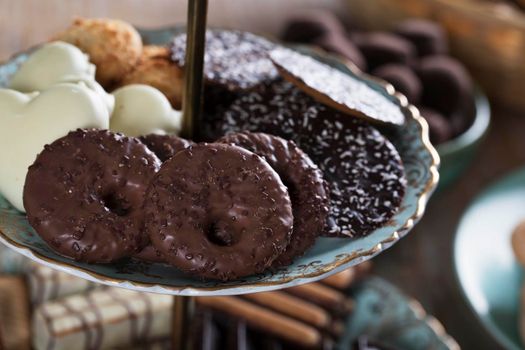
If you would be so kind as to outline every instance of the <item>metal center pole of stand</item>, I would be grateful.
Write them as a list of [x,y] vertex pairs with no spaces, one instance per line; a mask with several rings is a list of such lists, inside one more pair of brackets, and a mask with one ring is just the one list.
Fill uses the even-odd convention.
[[[184,75],[183,106],[183,115],[182,136],[188,139],[199,140],[201,129],[202,108],[203,100],[203,76],[205,41],[207,10],[208,0],[188,0],[187,34]],[[188,296],[175,296],[172,315],[173,333],[172,341],[173,349],[180,350],[190,350],[192,346],[191,342],[192,338],[191,329],[195,308],[195,302],[194,297]]]
[[182,136],[189,139],[193,139],[198,141],[201,128],[203,97],[203,77],[204,57],[207,10],[208,0],[188,0],[187,34],[184,75],[183,106],[183,115]]

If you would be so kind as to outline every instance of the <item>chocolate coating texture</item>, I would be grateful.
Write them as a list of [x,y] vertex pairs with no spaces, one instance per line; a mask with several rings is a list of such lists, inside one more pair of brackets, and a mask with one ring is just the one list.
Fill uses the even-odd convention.
[[[207,30],[206,35],[206,44],[204,62],[204,75],[206,83],[220,86],[229,91],[236,91],[250,89],[263,82],[271,80],[277,76],[277,72],[267,56],[268,52],[276,46],[272,43],[263,38],[247,32],[220,30]],[[175,36],[171,48],[171,58],[180,68],[184,66],[186,42],[186,33]]]
[[284,250],[289,243],[293,222],[291,202],[286,188],[275,171],[261,157],[240,147],[222,144],[199,144],[180,152],[163,164],[150,186],[145,203],[145,227],[153,244],[164,256],[167,262],[194,276],[225,281],[264,271]]
[[451,124],[443,115],[436,111],[425,107],[420,108],[421,115],[425,118],[429,126],[429,133],[430,141],[435,145],[440,144],[452,138],[453,134],[453,130]]
[[319,166],[330,188],[331,207],[328,219],[327,233],[332,235],[363,236],[387,223],[397,211],[404,195],[406,184],[403,166],[399,155],[393,145],[373,127],[368,124],[337,112],[317,102],[290,83],[280,80],[267,86],[263,89],[246,94],[233,103],[227,111],[210,119],[207,124],[207,136],[213,138],[229,133],[243,131],[253,131],[269,133],[295,142]]
[[262,133],[252,133],[247,132],[228,135],[218,140],[218,142],[237,145],[254,153],[264,158],[279,175],[287,188],[291,199],[294,220],[291,240],[284,253],[279,256],[274,263],[274,267],[290,265],[296,257],[303,255],[305,251],[313,245],[317,237],[323,233],[329,209],[329,201],[327,185],[324,180],[321,171],[303,151],[297,147],[293,141],[287,141],[282,138]]
[[148,134],[150,135],[141,136],[139,139],[153,152],[154,152],[161,161],[164,162],[176,154],[176,153],[189,147],[194,143],[189,140],[184,139],[175,135],[168,135]]
[[59,254],[80,261],[92,263],[108,263],[133,254],[142,248],[147,242],[147,237],[143,232],[143,218],[142,205],[147,187],[160,166],[160,160],[137,139],[103,130],[77,130],[45,147],[29,170],[26,179],[24,190],[24,202],[29,222],[40,236]]

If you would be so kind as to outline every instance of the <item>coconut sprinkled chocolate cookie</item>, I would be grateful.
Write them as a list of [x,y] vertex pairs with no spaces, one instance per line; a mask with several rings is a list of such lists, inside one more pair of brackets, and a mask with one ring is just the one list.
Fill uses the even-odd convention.
[[255,153],[264,158],[279,175],[287,188],[291,198],[294,220],[291,240],[284,253],[280,255],[274,263],[273,267],[290,265],[296,257],[302,256],[306,250],[313,245],[317,237],[323,233],[329,209],[329,200],[327,187],[320,170],[306,154],[292,141],[288,141],[272,135],[261,133],[252,133],[247,132],[231,134],[224,137],[217,142],[237,145]]
[[210,137],[246,130],[264,132],[292,140],[318,165],[330,187],[331,209],[328,220],[328,234],[344,235],[353,237],[365,235],[388,222],[397,211],[404,195],[406,184],[403,167],[399,154],[391,143],[377,130],[366,123],[338,112],[317,102],[288,82],[280,80],[269,85],[264,89],[245,94],[232,104],[226,112],[212,119],[208,133]]
[[[276,46],[262,37],[246,32],[221,30],[207,30],[206,35],[206,41],[204,71],[204,76],[207,83],[222,86],[231,91],[250,89],[263,82],[274,79],[278,74],[267,54]],[[172,60],[180,66],[184,66],[186,41],[186,34],[182,34],[175,37],[171,46]]]
[[348,114],[376,122],[398,125],[403,125],[405,117],[398,105],[382,94],[372,88],[364,82],[310,57],[289,49],[281,47],[271,51],[270,56],[282,76],[318,101],[342,112]]
[[292,207],[288,192],[277,173],[259,156],[240,147],[223,144],[198,144],[180,152],[162,165],[161,169],[150,185],[145,202],[145,228],[154,246],[163,255],[167,262],[196,277],[220,280],[231,280],[264,271],[285,249],[289,242],[293,223]]

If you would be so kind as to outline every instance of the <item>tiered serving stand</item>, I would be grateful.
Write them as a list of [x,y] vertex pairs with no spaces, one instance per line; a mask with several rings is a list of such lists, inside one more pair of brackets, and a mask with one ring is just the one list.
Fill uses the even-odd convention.
[[[176,299],[174,306],[174,319],[181,326],[188,325],[187,319],[191,316],[193,297],[227,295],[236,295],[281,289],[322,279],[374,257],[391,246],[407,234],[422,217],[428,200],[437,185],[439,158],[428,137],[428,126],[415,107],[409,105],[405,97],[395,92],[391,85],[366,76],[350,64],[310,49],[302,49],[302,51],[328,63],[334,67],[358,78],[397,103],[408,119],[406,124],[400,128],[389,130],[387,134],[398,150],[404,163],[408,182],[406,194],[398,212],[386,226],[377,229],[367,236],[353,239],[335,238],[320,238],[312,249],[290,266],[277,270],[225,283],[193,279],[172,268],[159,264],[148,264],[132,261],[108,265],[95,265],[72,261],[53,252],[34,231],[29,224],[25,215],[18,212],[0,195],[0,242],[38,263],[97,283],[139,291],[175,295]],[[189,138],[195,136],[199,129],[202,94],[203,67],[207,4],[207,0],[189,1],[187,29],[188,33],[186,58],[183,135]],[[5,86],[11,76],[28,55],[23,53],[0,66],[0,86]],[[184,326],[175,330],[174,338],[180,349],[186,347]]]

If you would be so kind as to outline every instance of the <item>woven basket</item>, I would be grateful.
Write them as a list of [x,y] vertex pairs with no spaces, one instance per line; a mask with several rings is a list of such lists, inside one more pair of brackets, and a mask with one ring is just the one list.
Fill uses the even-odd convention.
[[349,0],[350,15],[354,22],[365,29],[387,29],[401,20],[412,17],[422,17],[432,19],[442,24],[448,30],[452,54],[465,63],[477,81],[486,91],[491,98],[512,107],[525,109],[525,13],[505,5],[497,4],[481,0]]

